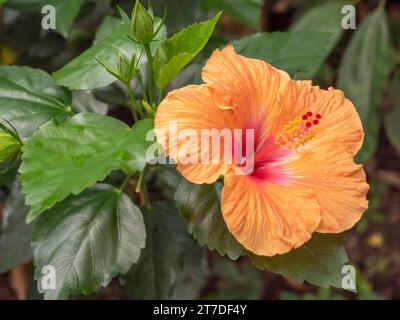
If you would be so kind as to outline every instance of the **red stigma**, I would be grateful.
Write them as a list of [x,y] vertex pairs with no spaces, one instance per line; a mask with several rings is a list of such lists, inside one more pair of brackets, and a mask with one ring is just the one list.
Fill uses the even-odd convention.
[[307,115],[303,115],[302,118],[303,120],[307,120]]
[[323,117],[319,114],[317,114],[316,117],[317,119],[321,119]]
[[308,111],[306,115],[309,117],[313,116],[312,115],[312,112],[309,111],[309,113]]
[[313,123],[314,125],[318,125],[319,123],[319,121],[318,120],[314,120]]
[[309,129],[312,125],[311,122],[307,122],[306,125]]

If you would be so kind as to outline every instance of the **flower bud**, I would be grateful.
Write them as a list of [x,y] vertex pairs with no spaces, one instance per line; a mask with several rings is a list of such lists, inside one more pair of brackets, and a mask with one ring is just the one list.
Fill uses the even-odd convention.
[[138,64],[139,60],[136,59],[136,55],[133,55],[130,62],[123,53],[119,52],[118,57],[117,64],[115,65],[109,63],[109,62],[101,60],[101,59],[95,56],[95,60],[112,75],[122,82],[126,83],[131,81],[133,77],[134,77],[140,72]]
[[153,40],[154,34],[154,23],[152,15],[145,8],[140,2],[141,1],[137,0],[134,8],[132,13],[131,28],[132,34],[135,40],[145,45],[149,44]]
[[9,133],[5,131],[0,131],[0,162],[3,162],[10,159],[18,153],[21,147],[21,143],[13,136]]
[[130,61],[128,60],[124,54],[120,53],[119,52],[118,61],[118,72],[122,81],[124,82],[128,82],[139,72],[138,67],[136,63],[136,57],[134,54]]
[[125,82],[130,80],[132,76],[131,71],[130,63],[127,58],[123,54],[119,53],[118,58],[118,62],[117,69],[118,67],[118,72],[120,76]]

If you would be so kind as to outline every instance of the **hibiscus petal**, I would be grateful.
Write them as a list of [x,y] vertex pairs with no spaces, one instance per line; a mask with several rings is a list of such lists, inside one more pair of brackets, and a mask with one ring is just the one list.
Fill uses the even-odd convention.
[[369,188],[366,180],[366,176],[362,166],[354,163],[352,155],[348,154],[340,145],[319,145],[312,148],[306,148],[295,155],[284,165],[287,169],[287,174],[289,178],[301,183],[304,187],[313,189],[317,199],[322,209],[321,222],[316,231],[326,233],[339,233],[351,228],[361,217],[368,206],[368,202],[366,196]]
[[231,173],[225,177],[221,200],[223,216],[229,230],[242,245],[250,251],[259,255],[270,256],[285,253],[300,246],[310,239],[312,234],[319,225],[321,217],[321,210],[312,189],[295,186],[284,186],[262,182],[251,176],[238,176]]
[[[325,90],[312,85],[310,81],[290,81],[280,92],[280,103],[270,123],[268,129],[271,134],[279,132],[285,124],[297,117],[300,118],[310,112],[313,114],[308,121],[312,124],[314,120],[318,120],[318,124],[312,126],[312,130],[315,130],[314,138],[309,142],[313,144],[325,145],[335,143],[342,145],[344,150],[353,155],[355,155],[362,145],[364,135],[361,120],[354,106],[344,95],[342,91],[331,88]],[[322,118],[316,119],[317,113]]]
[[247,58],[236,53],[233,46],[229,45],[221,51],[219,50],[214,51],[203,70],[202,77],[206,84],[213,92],[214,100],[219,107],[223,109],[231,109],[235,111],[234,115],[236,127],[245,127],[250,123],[256,123],[261,121],[265,125],[268,121],[269,113],[278,108],[278,94],[280,89],[286,82],[290,81],[290,77],[286,72],[279,70],[262,60]]
[[[212,150],[212,139],[209,140],[210,149],[201,148],[201,130],[208,129],[222,130],[231,128],[231,118],[232,112],[229,110],[222,110],[215,105],[211,96],[210,90],[203,85],[198,86],[194,85],[190,85],[181,89],[176,90],[168,94],[158,108],[155,119],[155,124],[157,140],[163,147],[167,155],[173,158],[178,162],[178,169],[187,180],[198,184],[215,182],[225,171],[227,166],[221,158],[224,156],[224,144],[225,140],[221,138],[220,155],[217,161],[213,161],[213,156],[218,157]],[[191,163],[181,163],[179,155],[187,153],[188,149],[192,150],[193,159],[197,158],[197,163],[193,161],[187,161]],[[184,131],[189,131],[195,133],[195,137],[181,140],[177,136],[185,135]],[[175,124],[178,132],[173,132]],[[177,137],[177,139],[170,138],[170,136]],[[203,154],[206,161],[202,161]]]

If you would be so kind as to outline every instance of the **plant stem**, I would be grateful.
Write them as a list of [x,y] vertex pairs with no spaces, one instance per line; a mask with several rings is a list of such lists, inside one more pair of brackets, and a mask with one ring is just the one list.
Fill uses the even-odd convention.
[[150,105],[152,106],[154,102],[154,82],[153,78],[154,74],[153,67],[153,59],[150,47],[149,45],[144,45],[145,49],[148,63],[149,69],[149,93]]
[[146,181],[144,180],[145,172],[146,174],[146,169],[145,167],[141,173],[140,171],[139,179],[135,189],[136,194],[137,193],[141,193],[143,190],[144,202],[144,206],[148,209],[152,208],[151,207],[149,195],[149,191],[148,193],[147,188]]
[[138,78],[138,82],[141,90],[142,92],[143,97],[146,102],[149,102],[145,88],[141,75],[139,74],[137,78]]
[[149,201],[149,196],[146,183],[144,180],[145,173],[146,169],[143,169],[140,173],[136,188],[135,187],[135,192],[139,194],[139,193],[143,192],[144,200],[144,204],[142,205],[148,209],[152,208],[151,207],[150,200]]
[[143,182],[144,175],[145,171],[145,168],[144,170],[140,172],[139,178],[135,190],[136,193],[140,193],[141,191],[142,186]]
[[386,0],[380,0],[379,5],[379,7],[383,10],[385,10],[386,6]]
[[123,192],[128,182],[131,177],[131,175],[127,175],[124,180],[120,187],[118,189],[121,193]]
[[130,108],[135,121],[137,121],[138,120],[137,113],[143,118],[144,118],[144,114],[141,112],[140,108],[135,99],[133,91],[131,86],[129,82],[126,82],[125,84],[131,103]]

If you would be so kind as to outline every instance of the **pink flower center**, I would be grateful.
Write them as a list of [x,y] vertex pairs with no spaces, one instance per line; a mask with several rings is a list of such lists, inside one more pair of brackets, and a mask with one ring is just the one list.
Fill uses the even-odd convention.
[[255,142],[254,169],[250,175],[251,179],[256,179],[259,183],[266,182],[281,184],[287,183],[289,179],[288,174],[283,165],[285,158],[310,141],[315,135],[315,131],[314,127],[318,125],[323,117],[319,114],[314,115],[310,110],[301,117],[294,118],[284,125],[274,138],[271,136],[266,138],[261,141],[261,131],[259,126],[250,126],[255,129]]

